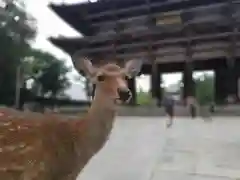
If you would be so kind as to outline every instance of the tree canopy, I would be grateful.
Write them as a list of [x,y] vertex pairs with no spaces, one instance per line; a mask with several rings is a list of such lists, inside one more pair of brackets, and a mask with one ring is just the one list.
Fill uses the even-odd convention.
[[45,96],[46,94],[50,94],[50,96],[54,96],[55,97],[64,90],[70,85],[69,81],[65,75],[69,72],[70,68],[66,67],[63,60],[58,59],[52,55],[50,53],[34,49],[31,49],[30,53],[29,54],[25,59],[24,64],[24,70],[25,80],[33,79],[34,81],[33,89],[40,86],[41,87],[40,94],[41,96]]
[[24,1],[20,0],[11,1],[3,0],[0,4],[0,87],[0,103],[9,104],[13,104],[15,94],[16,84],[16,76],[17,68],[20,67],[23,71],[23,78],[24,82],[32,78],[34,82],[34,88],[37,84],[41,86],[41,94],[44,95],[48,93],[52,96],[57,96],[58,93],[62,93],[63,90],[69,86],[69,82],[66,76],[67,73],[70,69],[64,65],[63,60],[57,58],[51,54],[31,47],[31,43],[34,42],[36,34],[36,20],[28,14],[25,10]]

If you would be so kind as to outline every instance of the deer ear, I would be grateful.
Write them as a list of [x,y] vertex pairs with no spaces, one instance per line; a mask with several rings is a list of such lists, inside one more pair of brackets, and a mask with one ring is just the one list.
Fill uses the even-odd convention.
[[78,72],[83,72],[86,77],[92,80],[96,76],[97,72],[97,68],[93,66],[93,65],[90,60],[84,57],[79,56],[77,51],[77,53],[75,53],[72,57],[73,62],[74,66]]
[[143,60],[141,59],[132,59],[134,60],[130,60],[126,62],[125,67],[125,71],[127,75],[131,78],[138,75],[141,70],[142,64],[143,64]]

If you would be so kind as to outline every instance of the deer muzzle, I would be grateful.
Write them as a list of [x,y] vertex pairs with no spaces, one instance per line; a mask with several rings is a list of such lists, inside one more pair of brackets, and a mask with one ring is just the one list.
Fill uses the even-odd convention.
[[127,89],[123,89],[119,88],[118,91],[119,99],[123,102],[127,102],[131,99],[132,95],[131,91]]

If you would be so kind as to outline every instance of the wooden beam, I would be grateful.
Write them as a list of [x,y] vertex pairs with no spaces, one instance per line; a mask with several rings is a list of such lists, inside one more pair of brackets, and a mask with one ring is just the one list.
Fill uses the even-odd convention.
[[[194,55],[193,53],[193,58],[194,60],[198,60],[206,58],[229,57],[228,56],[228,48],[229,44],[226,42],[225,42],[218,41],[214,42],[203,44],[197,44],[197,45],[193,47]],[[183,47],[178,46],[176,47],[162,48],[162,49],[154,51],[156,58],[157,58],[161,59],[161,63],[162,62],[176,61],[177,55],[180,63],[181,62],[185,60],[185,52]],[[120,53],[122,52],[117,53],[117,58],[127,59],[136,58],[147,57],[148,55],[149,54],[145,51],[146,52],[139,51],[141,52],[130,52]],[[93,58],[97,61],[100,59],[104,59],[105,62],[108,58],[109,54],[109,53],[100,52],[100,53],[89,54],[88,56],[90,56],[92,60]],[[236,52],[236,56],[240,57],[240,52]],[[237,48],[240,48],[240,42],[237,43]],[[166,61],[166,58],[170,60]],[[111,59],[114,57],[109,57]]]
[[[108,16],[114,13],[121,14],[126,13],[132,11],[143,10],[147,10],[148,8],[147,4],[143,4],[139,6],[130,7],[126,8],[122,8],[118,10],[115,12],[112,10],[104,11],[99,13],[93,14],[88,15],[86,18],[88,20],[89,20],[100,17],[107,16]],[[160,7],[160,6],[173,4],[173,2],[158,2],[156,3],[151,3],[151,7]]]
[[[214,4],[205,6],[191,8],[187,9],[184,9],[176,11],[174,12],[179,12],[177,13],[181,14],[192,12],[195,12],[201,10],[212,10],[212,8],[221,8],[227,6],[227,3],[218,3]],[[132,21],[133,20],[139,20],[146,19],[148,18],[148,14],[146,15],[139,15],[141,16],[127,18],[119,19],[119,23],[128,23]],[[175,13],[166,13],[168,14],[160,13],[152,13],[151,16],[155,18],[163,18],[161,19],[169,18],[173,16],[176,16]],[[90,24],[94,27],[106,26],[113,25],[115,21],[109,20],[111,21],[106,20],[106,21],[98,23],[96,23]]]
[[[179,31],[180,31],[186,27],[194,25],[206,25],[210,23],[213,28],[214,24],[225,26],[228,26],[229,22],[227,21],[227,17],[224,16],[220,14],[219,15],[213,14],[212,15],[204,17],[194,17],[193,19],[182,22],[182,20],[178,18],[177,20],[173,20],[177,22],[167,22],[170,20],[166,20],[164,23],[165,20],[160,20],[161,24],[160,25],[157,23],[155,28],[152,30],[158,32],[157,34],[161,34],[162,33],[167,32],[167,30],[169,30],[173,31],[173,27],[176,32]],[[156,34],[156,33],[151,32],[151,28],[149,31],[149,26],[148,26],[144,23],[141,25],[136,25],[135,27],[131,28],[124,29],[121,33],[121,35],[124,34],[129,34],[140,33],[138,32],[142,33],[141,31],[146,32],[152,34]],[[102,34],[104,37],[104,34],[108,34],[112,31],[110,26],[109,30]],[[104,25],[100,26],[98,27],[104,27]],[[154,18],[156,18],[152,16],[152,20]],[[170,24],[165,24],[168,23]]]
[[[146,4],[142,4],[142,5],[131,7],[126,8],[122,8],[114,12],[113,10],[104,11],[99,13],[100,12],[92,14],[91,14],[86,17],[86,20],[91,20],[95,18],[97,18],[105,16],[110,16],[114,13],[121,14],[134,11],[144,10],[148,10],[148,5]],[[163,2],[159,2],[151,3],[150,5],[151,9],[152,7],[157,8],[157,7],[169,5],[174,4],[177,2],[175,1],[167,1]],[[204,5],[200,5],[198,6],[202,6]],[[181,2],[181,0],[178,1]],[[184,3],[183,0],[182,2]],[[196,6],[195,8],[197,8]],[[215,3],[216,5],[216,2]]]
[[[177,43],[187,43],[188,41],[203,40],[213,40],[226,37],[233,35],[239,36],[240,34],[240,32],[225,32],[227,33],[210,34],[195,36],[187,38],[186,37],[178,38],[172,38],[161,40],[157,40],[153,42],[153,45],[171,45]],[[130,44],[120,45],[116,47],[117,50],[133,48],[147,48],[149,44],[149,42],[144,42],[140,43],[134,43]],[[106,46],[98,48],[94,48],[88,49],[90,48],[82,49],[80,52],[84,54],[101,52],[105,51],[108,52],[112,50],[114,48],[111,46]]]
[[[128,35],[135,38],[140,38],[144,36],[153,35],[158,35],[162,34],[158,27],[154,27],[156,28],[152,28],[146,31],[147,30],[141,30],[133,31],[130,33],[128,33],[122,32],[118,34],[120,36],[128,36]],[[77,41],[75,42],[82,41],[85,43],[91,44],[92,43],[96,43],[105,42],[114,38],[117,35],[100,35],[98,36],[89,36],[81,38],[74,39],[71,41]],[[217,33],[217,32],[215,33],[203,35],[201,35],[193,37],[191,38],[195,38],[197,40],[201,39],[203,36],[203,39],[206,38],[208,39],[221,37],[226,37],[234,33],[230,31],[231,32]],[[170,41],[174,43],[178,41],[186,41],[185,38],[171,38]],[[162,40],[162,42],[165,42],[169,40],[167,40]],[[240,33],[236,33],[236,35],[239,35]],[[206,37],[206,36],[210,36],[211,37]],[[65,39],[67,38],[62,38]],[[184,28],[183,26],[182,28]]]
[[[125,53],[117,54],[117,57],[126,58],[132,58],[130,57],[134,58],[134,57],[136,58],[149,56],[147,55],[150,53],[146,52],[141,52],[137,53]],[[175,51],[159,52],[154,52],[151,54],[157,57],[171,56],[185,54],[185,52],[180,50],[181,51]],[[208,49],[198,49],[193,52],[193,54],[196,53],[194,54],[201,53],[205,53],[217,51],[223,51],[227,53],[227,48],[212,47]],[[187,61],[189,61],[188,59]]]
[[[198,52],[194,52],[192,60],[194,61],[199,60],[206,60],[214,58],[226,58],[228,57],[228,53],[226,49],[217,49],[214,51],[210,50],[207,50],[203,52],[202,51]],[[185,52],[181,53],[173,53],[170,52],[166,53],[157,53],[153,55],[158,59],[156,63],[164,63],[173,61],[174,62],[186,62],[186,56]],[[127,59],[147,57],[149,57],[149,53],[145,52],[147,53],[130,53],[118,54],[117,56],[118,58]],[[103,56],[102,58],[106,61],[111,60],[111,58],[107,56],[105,57]],[[240,53],[236,56],[240,57]],[[149,61],[150,65],[152,62],[153,61]],[[96,60],[98,57],[99,56],[96,56]]]

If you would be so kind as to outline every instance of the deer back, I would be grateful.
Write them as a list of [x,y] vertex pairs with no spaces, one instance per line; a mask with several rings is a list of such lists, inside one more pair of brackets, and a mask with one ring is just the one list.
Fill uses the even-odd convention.
[[46,180],[51,179],[60,179],[71,172],[75,167],[78,155],[76,149],[76,141],[79,141],[79,131],[78,127],[74,125],[77,122],[73,120],[61,120],[55,116],[47,116],[49,117],[38,115],[28,115],[16,112],[11,114],[6,113],[0,117],[0,179],[15,180],[38,180],[42,179]]

